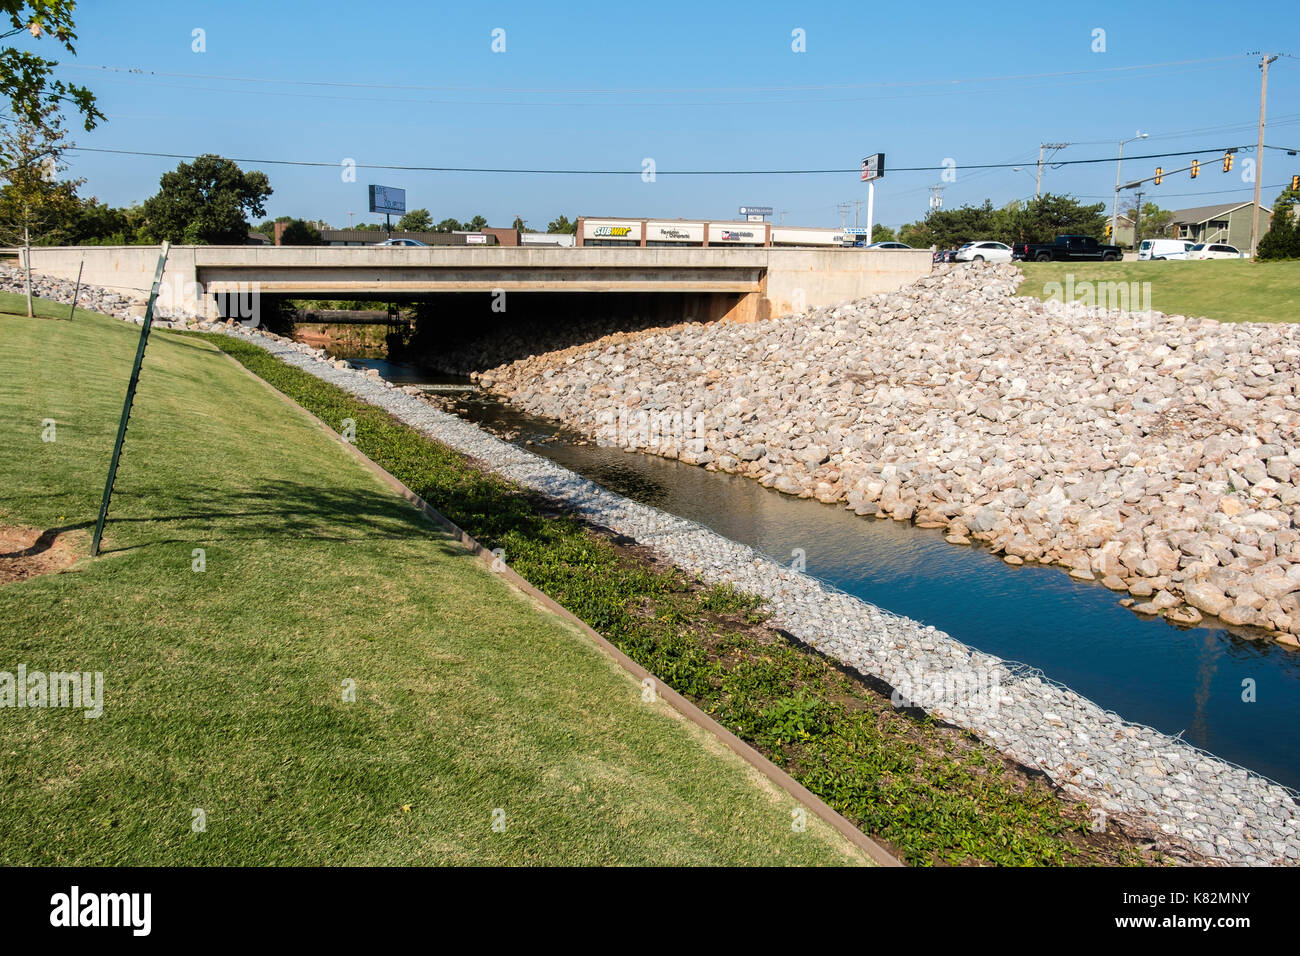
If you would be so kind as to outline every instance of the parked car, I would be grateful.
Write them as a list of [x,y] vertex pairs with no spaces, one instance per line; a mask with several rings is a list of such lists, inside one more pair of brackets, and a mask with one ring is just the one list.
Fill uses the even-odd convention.
[[375,244],[379,246],[397,246],[426,247],[425,243],[412,239],[389,239],[382,242]]
[[1013,258],[1017,260],[1040,261],[1119,261],[1122,257],[1122,251],[1119,246],[1099,243],[1095,238],[1089,236],[1067,235],[1057,235],[1052,244],[1017,243],[1012,246]]
[[1145,239],[1140,242],[1137,259],[1142,260],[1163,260],[1170,259],[1182,260],[1188,258],[1187,254],[1195,244],[1190,241],[1174,239]]
[[1012,258],[1012,250],[1010,246],[997,241],[979,241],[965,244],[954,254],[954,261],[973,261],[1010,262]]
[[953,262],[957,251],[956,249],[944,249],[942,250],[936,250],[932,255],[932,261],[937,263],[942,262]]
[[892,241],[878,242],[869,244],[864,248],[873,249],[902,250],[910,250],[913,248],[908,245],[900,242]]
[[1187,253],[1187,258],[1195,260],[1218,259],[1239,259],[1248,257],[1233,246],[1219,243],[1214,244],[1198,243],[1193,245]]

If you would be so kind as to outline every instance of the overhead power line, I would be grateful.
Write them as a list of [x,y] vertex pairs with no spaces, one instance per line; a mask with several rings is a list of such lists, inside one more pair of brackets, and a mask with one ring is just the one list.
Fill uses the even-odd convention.
[[110,72],[152,77],[211,80],[242,83],[356,89],[374,89],[408,91],[545,95],[661,95],[715,93],[789,93],[931,86],[950,86],[971,83],[1021,81],[1085,75],[1112,74],[1234,60],[1248,54],[1234,54],[1223,56],[1089,69],[1022,74],[995,75],[943,80],[884,81],[840,84],[784,86],[698,87],[666,88],[538,88],[400,84],[315,80],[303,80],[147,70],[143,68],[71,64],[66,68],[85,71]]
[[[357,163],[354,168],[392,171],[548,175],[643,175],[643,168],[613,169],[567,169],[429,166]],[[656,176],[773,175],[837,175],[859,173],[860,167],[817,169],[739,170],[656,170]],[[1235,145],[1131,156],[1127,160],[1150,159],[1215,154],[1230,150],[1245,151],[1254,149],[1254,145]],[[198,155],[95,147],[68,147],[69,151],[89,152],[173,159],[194,159]],[[340,168],[340,161],[308,161],[244,158],[230,157],[234,162],[256,166],[273,165],[326,168]],[[984,163],[980,164],[960,164],[956,167],[928,166],[891,167],[890,172],[935,172],[947,169],[976,170],[1012,168],[1023,163]],[[1099,157],[1084,159],[1056,160],[1052,166],[1083,165],[1116,162],[1116,157]]]

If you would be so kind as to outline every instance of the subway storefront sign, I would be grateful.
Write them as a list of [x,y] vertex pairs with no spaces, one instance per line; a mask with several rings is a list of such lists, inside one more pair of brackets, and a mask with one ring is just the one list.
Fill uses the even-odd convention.
[[625,220],[584,220],[582,233],[584,244],[618,244],[629,243],[636,244],[641,241],[641,222]]

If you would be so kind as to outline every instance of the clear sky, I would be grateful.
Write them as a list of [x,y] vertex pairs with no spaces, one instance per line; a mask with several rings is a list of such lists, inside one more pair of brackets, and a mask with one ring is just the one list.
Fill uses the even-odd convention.
[[[1254,144],[1259,92],[1258,50],[1290,53],[1271,65],[1267,143],[1300,147],[1300,36],[1294,2],[1247,3],[868,3],[672,2],[434,3],[235,0],[204,4],[116,0],[78,5],[78,56],[60,56],[60,75],[92,87],[109,119],[92,133],[76,132],[78,146],[330,163],[325,167],[262,165],[274,188],[267,212],[345,224],[366,219],[367,182],[405,187],[410,208],[427,207],[436,219],[481,215],[504,226],[518,213],[535,229],[561,214],[734,218],[739,204],[771,205],[792,224],[839,225],[838,203],[866,197],[856,174],[675,177],[669,170],[855,169],[864,154],[883,151],[889,168],[957,163],[944,205],[1032,196],[1039,142],[1071,141],[1061,160],[1114,156],[1118,140],[1146,130],[1151,138],[1126,146],[1127,156],[1203,148],[1206,166],[1196,182],[1180,173],[1147,194],[1166,209],[1250,199],[1250,184],[1219,170],[1222,146]],[[179,160],[80,152],[70,154],[71,174],[88,179],[81,192],[118,206],[145,199]],[[922,217],[940,171],[890,171],[877,187],[876,221],[894,225]],[[358,170],[355,184],[342,181],[339,164],[348,157],[361,164],[630,170],[626,177]],[[1112,163],[1045,169],[1044,189],[1111,203],[1116,171]],[[1265,202],[1300,168],[1300,158],[1266,150]],[[1124,180],[1150,175],[1159,159],[1125,163]],[[1022,170],[966,170],[965,164],[1023,162]],[[641,181],[646,157],[657,163],[656,182]],[[504,30],[505,52],[492,52],[496,28]],[[803,30],[805,53],[792,50],[794,30]],[[203,29],[205,52],[194,52],[194,29]],[[1166,169],[1185,165],[1190,157],[1163,160]],[[1104,30],[1104,52],[1094,52],[1098,29]]]

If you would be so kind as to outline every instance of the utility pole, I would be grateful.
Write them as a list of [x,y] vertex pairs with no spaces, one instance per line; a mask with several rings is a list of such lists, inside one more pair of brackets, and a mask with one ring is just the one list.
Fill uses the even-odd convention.
[[938,184],[928,187],[931,193],[929,201],[929,209],[934,210],[942,208],[943,202],[941,193],[946,187],[943,185]]
[[1111,235],[1113,240],[1117,235],[1118,199],[1120,188],[1123,150],[1126,143],[1148,138],[1148,134],[1137,130],[1136,136],[1129,140],[1120,140],[1119,147],[1115,189],[1111,220]]
[[785,218],[787,214],[788,210],[781,210],[779,214],[780,216],[780,225],[784,226],[785,222]]
[[847,226],[847,214],[850,203],[846,202],[837,203],[837,208],[841,216],[842,223],[841,227],[842,231]]
[[1255,162],[1250,254],[1253,259],[1257,249],[1260,194],[1262,175],[1267,84],[1269,64],[1278,58],[1278,55],[1263,54],[1261,58],[1261,85],[1257,148]]
[[855,227],[859,226],[859,212],[865,200],[853,200],[854,205]]
[[1066,142],[1060,143],[1040,143],[1040,148],[1037,166],[1036,185],[1035,200],[1040,199],[1041,189],[1041,182],[1044,158],[1044,150],[1049,149],[1056,151],[1067,147],[1072,144]]
[[[1142,209],[1142,192],[1139,188],[1136,193],[1136,207],[1134,213],[1134,237],[1133,248],[1138,249],[1141,239],[1140,232]],[[1111,242],[1117,244],[1117,236],[1112,228]]]

